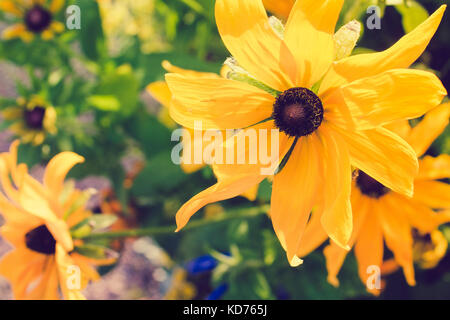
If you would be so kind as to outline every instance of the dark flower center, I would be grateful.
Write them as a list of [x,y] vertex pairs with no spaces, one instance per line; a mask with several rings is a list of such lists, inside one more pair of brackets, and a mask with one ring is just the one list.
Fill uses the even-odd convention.
[[31,110],[26,110],[24,115],[27,126],[32,129],[42,129],[43,127],[43,123],[46,109],[45,108],[40,106],[36,106]]
[[362,193],[367,196],[374,198],[379,198],[383,196],[389,192],[389,189],[365,173],[361,171],[360,170],[358,176],[356,179],[356,183]]
[[51,22],[52,18],[52,14],[47,10],[39,5],[35,5],[25,13],[25,24],[27,29],[35,33],[39,33],[43,31],[48,28]]
[[50,255],[54,254],[55,252],[56,241],[53,236],[44,224],[28,232],[25,236],[25,242],[27,247],[32,250],[43,254]]
[[322,103],[320,99],[315,93],[308,89],[299,87],[297,88],[292,88],[287,90],[277,97],[274,106],[273,117],[275,121],[275,125],[283,132],[292,137],[299,137],[306,136],[314,132],[321,124],[323,120],[323,116],[324,112]]

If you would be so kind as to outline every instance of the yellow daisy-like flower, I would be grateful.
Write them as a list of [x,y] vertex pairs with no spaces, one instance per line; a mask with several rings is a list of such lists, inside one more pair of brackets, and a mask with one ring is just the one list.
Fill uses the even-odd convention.
[[[176,124],[170,117],[169,110],[172,100],[172,95],[166,82],[164,81],[158,81],[148,85],[147,90],[164,108],[160,111],[159,116],[160,121],[173,128]],[[163,61],[162,65],[165,70],[169,72],[199,78],[206,77],[204,78],[219,77],[219,76],[213,73],[199,72],[184,69],[174,66],[169,61]],[[185,136],[182,138],[183,150],[190,150],[189,154],[193,157],[195,141],[192,140],[195,136],[193,129],[186,128],[184,132]],[[189,174],[199,170],[205,166],[205,163],[194,163],[193,158],[187,161],[181,160],[181,167],[184,172]],[[241,194],[252,202],[256,199],[258,190],[258,184]],[[202,152],[214,142],[208,139],[207,140],[203,134],[201,135],[202,143]],[[222,77],[225,77],[230,68],[224,66],[220,72]],[[190,138],[185,135],[189,134]]]
[[[445,154],[437,157],[426,156],[419,160],[419,172],[414,182],[415,190],[413,198],[409,198],[400,193],[392,191],[362,171],[357,174],[353,182],[351,200],[353,211],[353,222],[354,228],[349,245],[354,246],[354,250],[359,266],[359,276],[365,284],[371,275],[369,266],[377,266],[381,268],[383,261],[384,242],[393,253],[396,263],[402,267],[407,281],[411,285],[415,285],[414,269],[413,264],[414,260],[428,267],[435,265],[446,252],[446,241],[437,229],[439,225],[450,221],[450,185],[436,180],[450,178],[450,156]],[[418,156],[422,156],[436,138],[443,132],[449,121],[450,113],[450,104],[446,103],[429,112],[421,122],[412,129],[406,121],[388,126],[412,145]],[[348,252],[332,241],[324,250],[327,262],[328,281],[335,286],[339,284],[337,276]],[[306,230],[310,238],[308,246],[304,248],[302,255],[306,255],[326,240],[327,236],[325,231],[320,224],[319,217],[314,212]],[[379,289],[370,289],[372,293],[379,294]]]
[[60,299],[59,292],[66,299],[83,299],[81,292],[88,282],[100,278],[96,271],[90,264],[110,263],[113,261],[102,261],[92,260],[75,252],[73,248],[77,245],[71,237],[70,228],[76,225],[88,217],[91,213],[85,210],[85,195],[79,190],[68,190],[63,184],[66,174],[76,164],[84,161],[83,157],[71,152],[63,152],[54,157],[47,166],[42,184],[29,175],[25,164],[17,164],[17,156],[18,140],[12,144],[9,152],[0,154],[0,175],[2,192],[0,192],[0,211],[6,222],[0,229],[0,235],[13,245],[14,249],[6,254],[0,261],[0,274],[10,280],[15,299]]
[[6,39],[20,38],[25,42],[30,42],[36,35],[40,35],[43,40],[48,40],[53,38],[55,34],[63,32],[64,28],[64,23],[54,20],[54,15],[60,11],[66,1],[62,0],[53,0],[49,1],[45,0],[0,0],[0,10],[1,10],[16,17],[22,21],[7,28],[3,32],[3,38]]
[[27,100],[23,98],[18,98],[16,102],[16,106],[6,108],[0,112],[4,119],[13,122],[9,127],[11,131],[21,138],[22,142],[27,143],[31,143],[34,145],[39,145],[43,143],[47,134],[55,134],[57,130],[56,127],[56,112],[54,108],[48,104],[45,100],[38,96],[34,96]]
[[[276,31],[271,25],[261,0],[216,0],[216,21],[222,40],[241,68],[247,72],[243,74],[244,81],[215,77],[203,78],[178,74],[166,74],[166,81],[173,95],[170,113],[173,119],[184,127],[195,128],[194,123],[201,120],[204,130],[243,129],[232,140],[246,139],[247,130],[279,130],[280,158],[284,168],[274,176],[270,215],[276,233],[287,254],[289,262],[294,266],[302,262],[298,255],[306,238],[302,235],[314,206],[327,235],[342,247],[347,248],[352,232],[352,213],[350,199],[353,166],[360,169],[396,192],[411,197],[413,193],[413,181],[418,169],[417,157],[413,149],[402,139],[382,125],[404,119],[417,118],[440,103],[447,92],[439,79],[430,72],[406,69],[421,55],[437,28],[445,10],[444,5],[421,25],[388,50],[378,53],[357,55],[335,61],[334,32],[343,0],[310,0],[296,1],[292,9],[283,34]],[[218,179],[217,184],[197,195],[183,205],[177,214],[178,230],[185,226],[194,213],[207,204],[235,197],[267,177],[261,174],[262,164],[260,160],[257,164],[214,164],[213,168]],[[269,142],[266,150],[272,150]],[[251,148],[247,148],[246,160]]]
[[282,19],[287,19],[292,8],[294,6],[295,0],[263,0],[263,3],[266,9]]

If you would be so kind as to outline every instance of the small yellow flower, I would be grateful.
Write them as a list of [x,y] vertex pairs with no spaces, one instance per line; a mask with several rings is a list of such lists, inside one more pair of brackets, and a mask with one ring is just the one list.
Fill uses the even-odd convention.
[[3,38],[7,40],[15,38],[20,38],[25,42],[30,42],[36,35],[40,35],[43,40],[48,40],[53,38],[54,34],[63,32],[64,28],[64,23],[54,20],[54,15],[59,12],[64,4],[65,0],[0,0],[0,10],[5,12],[14,16],[22,21],[7,28],[3,31]]
[[[15,248],[0,259],[0,274],[10,280],[15,299],[60,299],[60,292],[64,299],[83,299],[81,292],[88,282],[100,278],[96,271],[90,264],[112,263],[112,261],[92,260],[75,252],[76,244],[70,235],[70,228],[76,225],[88,217],[91,213],[85,210],[85,196],[81,191],[65,188],[63,184],[66,174],[76,164],[84,161],[83,157],[71,152],[63,152],[54,157],[47,166],[42,184],[29,175],[25,164],[17,164],[17,156],[18,140],[12,144],[9,152],[0,154],[0,176],[2,193],[0,191],[0,212],[6,221],[0,229],[1,235]],[[79,279],[72,279],[72,275],[80,275]]]
[[[221,38],[234,59],[237,74],[226,78],[214,77],[204,78],[173,73],[166,74],[166,81],[173,95],[170,110],[171,117],[182,126],[194,129],[196,121],[202,121],[203,130],[243,129],[232,139],[244,141],[249,130],[279,130],[280,153],[275,156],[284,166],[281,172],[274,174],[270,216],[276,233],[293,267],[302,263],[299,254],[307,239],[304,233],[311,211],[315,206],[321,224],[330,238],[347,250],[353,227],[352,208],[350,200],[353,166],[395,191],[409,197],[413,196],[413,181],[418,169],[417,157],[413,149],[400,137],[382,126],[397,121],[419,117],[439,104],[447,93],[440,80],[431,72],[407,69],[422,54],[441,21],[446,6],[442,6],[432,16],[390,48],[382,52],[350,56],[336,61],[335,28],[344,0],[304,0],[295,2],[283,32],[272,26],[261,0],[217,0],[215,8],[216,21]],[[256,164],[214,164],[213,169],[218,179],[218,183],[195,196],[182,206],[176,215],[178,230],[184,227],[195,213],[207,204],[235,197],[269,176],[260,174],[264,164],[260,161]],[[248,160],[252,148],[248,148],[245,155]],[[269,141],[264,149],[271,150]]]
[[0,112],[4,119],[13,123],[8,127],[11,131],[21,138],[22,142],[26,143],[30,143],[34,145],[39,145],[43,143],[47,134],[55,134],[57,130],[56,127],[56,112],[54,108],[48,104],[45,100],[38,96],[34,96],[29,99],[17,98],[16,105],[6,108]]
[[[384,242],[394,255],[395,263],[402,267],[408,284],[415,285],[415,280],[413,263],[415,261],[426,267],[432,267],[443,257],[447,248],[447,241],[437,229],[442,223],[450,222],[450,185],[437,180],[450,178],[450,156],[445,154],[437,157],[425,156],[419,160],[419,172],[414,183],[415,192],[413,197],[409,198],[384,186],[362,171],[357,174],[353,182],[351,200],[353,211],[353,222],[354,228],[349,244],[354,247],[354,251],[358,262],[360,278],[365,284],[371,274],[367,269],[371,266],[383,267],[383,260]],[[446,103],[429,112],[419,124],[412,129],[406,121],[390,124],[390,129],[396,132],[411,144],[419,157],[423,155],[435,139],[443,132],[449,121],[450,113],[450,104]],[[336,287],[339,283],[337,276],[348,252],[332,241],[324,250],[327,262],[328,281]],[[306,255],[317,247],[327,239],[327,234],[320,224],[319,218],[314,212],[305,232],[309,237],[301,255]],[[373,294],[380,294],[378,289],[369,289]]]

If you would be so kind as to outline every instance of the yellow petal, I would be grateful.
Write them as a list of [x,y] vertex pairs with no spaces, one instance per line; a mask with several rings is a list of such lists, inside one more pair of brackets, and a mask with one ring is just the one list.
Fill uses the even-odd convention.
[[292,266],[297,266],[294,262],[302,262],[296,254],[300,248],[303,234],[311,212],[316,200],[319,185],[321,184],[321,170],[320,165],[321,159],[317,149],[321,145],[316,135],[312,136],[301,138],[296,145],[286,165],[281,172],[275,175],[272,190],[271,205],[270,216],[276,233],[283,247],[287,253],[288,259]]
[[317,213],[322,211],[314,209],[309,220],[303,236],[302,242],[299,250],[296,255],[299,257],[304,257],[316,249],[324,242],[329,238],[322,226],[321,221],[321,216]]
[[430,207],[436,209],[446,209],[450,208],[450,185],[446,183],[442,182],[434,181],[415,181],[415,191],[413,199]]
[[324,92],[333,87],[337,87],[349,82],[366,77],[370,77],[391,69],[402,68],[407,68],[417,60],[424,51],[437,29],[440,23],[447,5],[443,5],[425,21],[410,33],[406,35],[390,48],[382,52],[355,55],[341,60],[335,63],[330,71],[324,79],[322,83],[320,93]]
[[64,299],[69,300],[85,300],[84,296],[80,293],[82,288],[75,289],[69,288],[67,284],[70,282],[69,276],[72,274],[68,271],[70,266],[74,265],[74,262],[64,249],[58,244],[56,246],[56,251],[55,255],[58,271],[60,287],[63,295]]
[[169,61],[165,60],[162,62],[162,66],[167,72],[171,73],[175,73],[190,77],[205,78],[220,78],[218,74],[213,73],[209,72],[201,72],[193,70],[185,69],[172,65]]
[[26,30],[26,29],[25,25],[21,24],[16,24],[6,28],[3,32],[2,35],[5,40],[21,37]]
[[[356,240],[371,208],[374,203],[369,198],[362,196],[357,189],[353,188],[352,195],[353,223],[354,228],[353,229],[352,236],[349,242],[349,247],[352,247]],[[324,254],[326,259],[326,265],[328,273],[328,277],[327,278],[328,282],[334,286],[339,286],[339,281],[337,276],[349,251],[342,248],[332,241],[324,250]]]
[[171,100],[172,95],[165,81],[160,81],[149,84],[146,88],[146,90],[162,105],[167,108],[169,108]]
[[50,3],[50,8],[49,8],[52,13],[56,13],[57,12],[61,9],[65,2],[65,0],[52,0]]
[[50,193],[55,197],[59,197],[59,193],[62,191],[64,180],[67,174],[72,167],[79,163],[83,163],[84,158],[72,152],[62,152],[57,155],[51,159],[46,168],[44,176],[44,183],[45,187],[49,189]]
[[450,103],[446,103],[437,107],[431,111],[427,113],[422,121],[414,127],[409,135],[406,140],[414,149],[419,157],[424,154],[434,141],[437,138],[441,135],[447,126],[449,122],[450,112]]
[[430,180],[450,178],[450,155],[446,154],[443,154],[437,157],[426,156],[419,160],[419,173],[416,179],[419,180]]
[[310,87],[322,78],[331,66],[335,56],[334,33],[337,20],[344,1],[342,0],[302,0],[295,3],[289,16],[284,35],[285,41],[290,50],[294,55],[297,65],[297,76],[295,82],[295,86]]
[[[271,167],[270,165],[261,163],[261,157],[256,164],[238,164],[237,160],[237,152],[234,152],[234,160],[220,164],[214,163],[213,168],[214,172],[217,176],[218,182],[213,186],[196,195],[183,205],[177,213],[176,218],[178,230],[184,227],[191,217],[195,213],[207,204],[232,198],[240,195],[266,178],[269,173],[266,175],[262,173],[261,169]],[[224,156],[228,153],[227,149],[235,149],[239,143],[246,140],[246,132],[249,130],[242,130],[231,139],[224,144]],[[270,160],[281,159],[286,152],[287,142],[287,137],[283,134],[279,134],[279,148],[280,154],[270,155]],[[250,128],[258,130],[270,130],[274,128],[273,121],[269,121]],[[247,160],[252,149],[248,143],[245,143],[246,149],[244,154]],[[267,139],[267,143],[266,150],[271,150],[271,139]],[[257,144],[261,143],[258,138]],[[270,133],[268,133],[267,137],[270,137]],[[234,164],[225,164],[230,162]],[[235,143],[230,142],[235,141]]]
[[413,189],[414,178],[418,171],[418,162],[414,150],[402,139],[393,133],[383,128],[379,128],[371,130],[349,132],[338,127],[335,127],[344,137],[347,143],[351,157],[352,164],[373,178],[389,188],[395,191],[410,197],[413,195]]
[[351,192],[351,184],[352,172],[349,154],[345,143],[338,132],[323,125],[319,129],[319,133],[323,148],[322,160],[325,164],[324,177],[325,182],[323,187],[324,197],[323,211],[321,220],[324,229],[332,240],[342,247],[348,249],[348,242],[351,236],[353,227],[352,224],[352,215],[350,198]]
[[5,11],[3,12],[9,13],[18,17],[22,17],[23,16],[23,12],[22,8],[18,5],[17,1],[9,0],[0,0],[0,10]]
[[395,260],[402,267],[406,279],[409,285],[414,286],[415,284],[414,268],[413,263],[413,254],[412,250],[413,242],[411,231],[411,227],[409,223],[407,215],[403,211],[399,210],[398,203],[395,197],[390,194],[388,194],[383,197],[383,207],[379,206],[376,207],[379,221],[380,221],[387,247],[394,253]]
[[295,0],[263,0],[263,3],[266,9],[279,17],[285,19],[286,21],[292,8],[295,2]]
[[[377,213],[379,206],[379,201],[371,201],[369,211],[357,237],[355,247],[355,255],[358,262],[358,271],[360,278],[366,286],[368,291],[374,294],[379,294],[379,290],[376,288],[370,288],[368,281],[370,276],[376,276],[369,267],[374,266],[381,268],[383,260],[383,253],[384,249],[382,228],[381,228]],[[372,285],[375,283],[369,283]]]
[[418,70],[398,69],[396,70],[391,70],[375,76],[355,81],[340,88],[332,94],[336,94],[340,91],[345,102],[356,121],[357,125],[359,129],[368,129],[386,124],[393,121],[417,118],[421,116],[439,104],[447,93],[440,80],[433,74],[429,72]]
[[194,122],[202,121],[202,129],[227,129],[244,128],[257,123],[270,117],[273,110],[274,97],[267,93],[255,87],[237,81],[219,78],[191,78],[176,74],[166,74],[166,81],[173,95],[174,100],[170,109],[170,114],[175,121],[184,126],[190,128],[194,128]]
[[31,300],[59,300],[60,298],[58,284],[59,286],[58,274],[56,265],[54,261],[54,257],[48,257],[49,261],[45,268],[44,273],[36,286],[32,289],[27,298]]
[[[395,199],[391,202],[395,202],[397,206],[401,210],[407,215],[409,222],[412,226],[418,230],[423,233],[428,233],[434,230],[444,223],[450,221],[450,212],[436,212],[426,205],[417,200],[416,202],[413,197],[413,201],[402,196],[397,194],[392,194],[391,197]],[[415,197],[418,193],[422,193],[419,191],[415,191]]]
[[217,0],[215,12],[216,16],[216,22],[223,41],[228,50],[241,66],[260,81],[277,90],[283,91],[293,86],[293,82],[295,78],[296,67],[294,58],[292,54],[284,43],[270,26],[267,15],[261,0],[246,1],[234,0]]
[[255,201],[258,193],[259,185],[255,185],[243,193],[242,196],[246,198],[250,201]]

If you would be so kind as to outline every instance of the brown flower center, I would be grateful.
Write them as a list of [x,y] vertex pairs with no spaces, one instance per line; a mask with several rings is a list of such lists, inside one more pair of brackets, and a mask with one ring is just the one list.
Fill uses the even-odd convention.
[[45,108],[40,106],[37,106],[30,110],[26,110],[24,115],[27,126],[31,129],[42,129],[46,110]]
[[277,97],[274,106],[273,117],[275,121],[275,125],[283,132],[292,137],[299,137],[306,136],[314,132],[321,124],[323,120],[323,116],[324,112],[322,103],[320,99],[315,93],[308,89],[299,87],[297,88],[292,88],[287,90]]
[[363,194],[369,197],[375,198],[379,198],[383,196],[389,192],[390,190],[386,187],[365,173],[361,171],[360,170],[358,176],[356,179],[356,183],[360,190]]
[[40,33],[49,27],[51,23],[52,19],[52,14],[46,9],[39,5],[35,5],[25,13],[25,24],[27,29],[35,33]]
[[53,236],[45,225],[42,225],[28,232],[25,236],[25,241],[26,245],[29,249],[37,252],[42,254],[51,255],[55,254],[56,241]]

